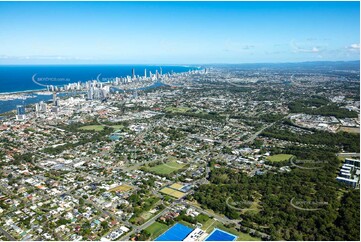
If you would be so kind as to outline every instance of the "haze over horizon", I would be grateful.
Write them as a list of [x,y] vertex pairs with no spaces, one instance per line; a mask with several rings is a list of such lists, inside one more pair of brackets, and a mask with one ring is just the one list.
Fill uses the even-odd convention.
[[355,2],[0,2],[0,64],[156,64],[176,64],[187,63],[191,64],[228,63],[270,63],[320,61],[352,61],[360,59],[360,2]]

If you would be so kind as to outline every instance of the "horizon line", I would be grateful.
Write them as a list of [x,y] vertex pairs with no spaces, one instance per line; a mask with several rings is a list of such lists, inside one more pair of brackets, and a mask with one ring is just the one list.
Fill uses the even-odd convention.
[[233,65],[256,64],[290,64],[313,63],[318,63],[327,62],[331,63],[342,62],[360,62],[360,59],[356,60],[322,60],[300,61],[292,61],[286,62],[288,61],[280,62],[227,62],[199,63],[146,63],[9,63],[11,64],[0,63],[0,66],[18,66],[31,65],[35,66],[36,65],[40,66],[51,65],[136,65],[159,66],[176,66],[205,65]]

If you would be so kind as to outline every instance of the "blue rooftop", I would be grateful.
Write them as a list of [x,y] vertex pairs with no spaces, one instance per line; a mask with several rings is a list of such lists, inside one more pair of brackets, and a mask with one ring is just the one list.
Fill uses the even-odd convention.
[[155,241],[183,241],[193,230],[193,229],[179,223],[177,223],[156,239]]
[[221,230],[217,228],[215,229],[214,229],[212,233],[204,240],[207,241],[232,241],[236,240],[237,236],[236,236],[225,231]]

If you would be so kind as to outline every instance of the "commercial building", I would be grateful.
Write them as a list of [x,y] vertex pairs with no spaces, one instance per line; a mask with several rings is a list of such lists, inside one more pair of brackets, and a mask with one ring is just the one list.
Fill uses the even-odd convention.
[[360,161],[355,159],[346,158],[344,163],[342,166],[336,179],[338,181],[354,188],[358,188],[360,183]]

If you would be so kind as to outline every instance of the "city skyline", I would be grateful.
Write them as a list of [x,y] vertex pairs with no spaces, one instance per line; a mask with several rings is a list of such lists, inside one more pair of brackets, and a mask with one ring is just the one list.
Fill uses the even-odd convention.
[[157,63],[168,64],[249,63],[323,61],[338,61],[359,60],[360,37],[360,9],[359,2],[352,2],[0,2],[0,64],[114,64],[137,63],[142,64]]

